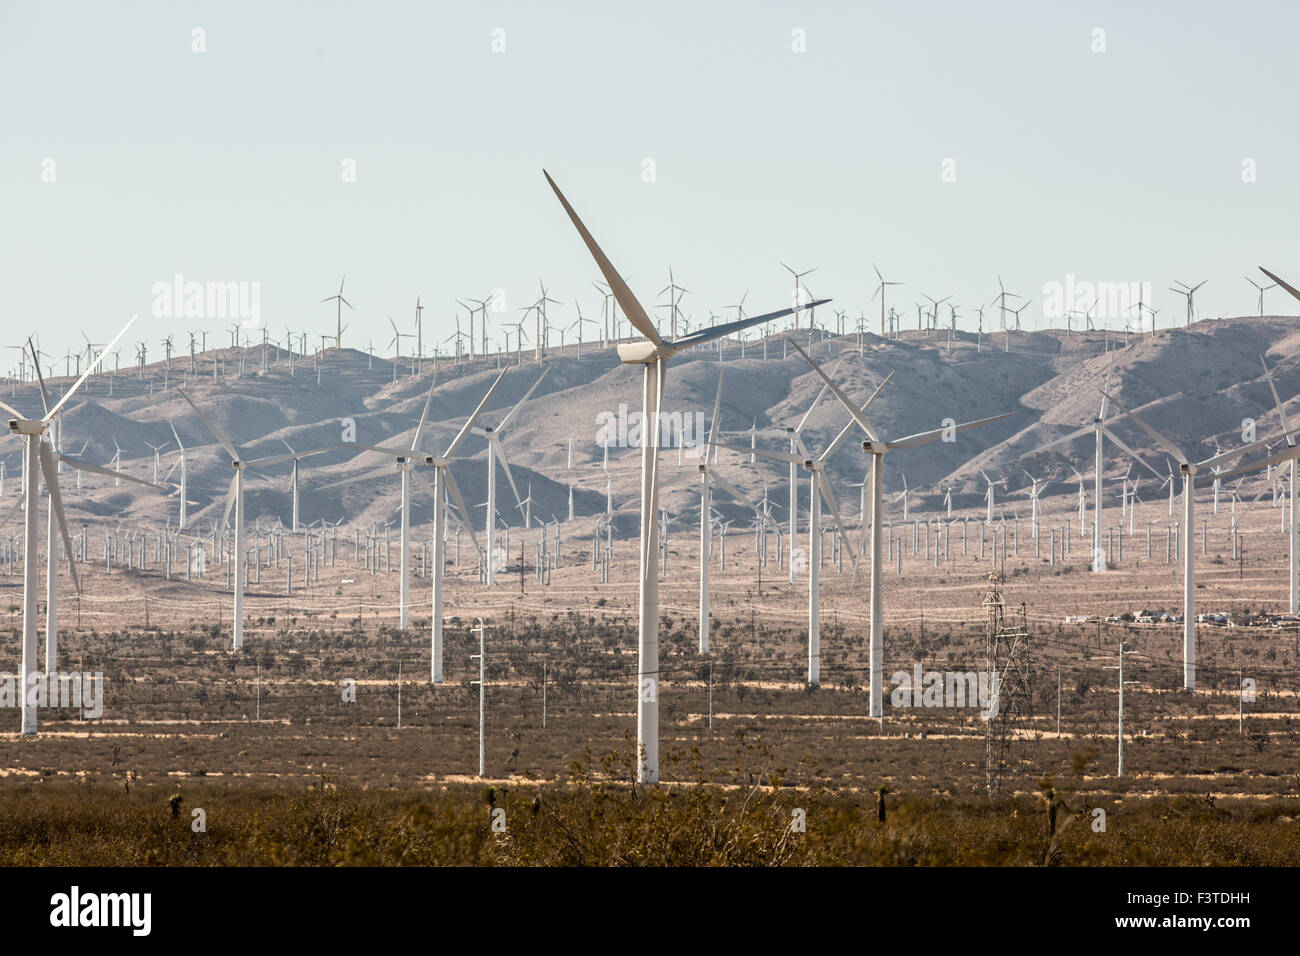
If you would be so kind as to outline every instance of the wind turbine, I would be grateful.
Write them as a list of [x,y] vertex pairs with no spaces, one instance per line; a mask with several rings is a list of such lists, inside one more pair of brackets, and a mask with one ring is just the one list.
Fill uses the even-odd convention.
[[[364,450],[393,455],[396,462],[391,466],[385,465],[360,475],[323,485],[320,490],[341,487],[380,476],[391,476],[395,469],[400,476],[399,627],[404,631],[409,624],[410,532],[410,478],[414,464],[424,456],[416,454],[437,382],[435,373],[423,410],[409,448],[395,449],[391,447],[360,445]],[[293,455],[294,508],[294,530],[297,530],[297,472],[299,455]]]
[[709,654],[711,633],[709,579],[709,559],[712,537],[712,482],[716,484],[738,501],[755,508],[746,496],[715,470],[710,460],[722,396],[723,372],[720,368],[718,385],[705,448],[698,469],[700,480],[700,564],[699,587],[699,627],[698,652],[701,656]]
[[476,408],[463,425],[442,456],[424,455],[424,463],[435,470],[432,487],[418,471],[411,472],[411,477],[434,501],[431,648],[431,682],[436,685],[443,682],[443,650],[442,595],[445,552],[446,503],[448,492],[456,504],[464,527],[468,530],[477,551],[479,546],[467,508],[450,470],[457,448],[472,428],[489,400],[509,370],[507,365],[489,388]]
[[606,256],[549,175],[543,173],[596,262],[628,320],[645,340],[620,345],[618,351],[622,363],[643,366],[643,435],[640,515],[638,665],[638,780],[643,783],[657,782],[659,774],[658,735],[658,696],[659,674],[658,633],[658,574],[656,554],[658,539],[657,469],[659,444],[659,420],[667,364],[676,352],[799,311],[793,308],[708,328],[702,328],[679,339],[664,340],[631,290]]
[[[1131,458],[1139,462],[1158,478],[1162,477],[1143,458],[1120,439],[1105,425],[1108,412],[1106,391],[1102,389],[1102,398],[1098,414],[1092,423],[1051,441],[1035,450],[1041,452],[1072,442],[1092,431],[1095,439],[1094,470],[1094,532],[1092,546],[1094,569],[1104,570],[1104,563],[1097,561],[1097,553],[1102,547],[1104,501],[1102,488],[1104,467],[1103,454],[1103,436],[1109,439]],[[1110,374],[1108,369],[1105,388],[1109,388]]]
[[879,280],[876,289],[873,293],[872,300],[879,294],[881,309],[881,333],[882,337],[888,337],[885,309],[886,309],[886,287],[896,285],[902,285],[905,283],[894,281],[886,281],[873,262],[873,268]]
[[671,266],[669,270],[670,283],[663,289],[659,291],[659,296],[668,293],[670,297],[669,307],[670,311],[670,335],[676,338],[681,297],[685,294],[689,294],[690,290],[676,284]]
[[[244,550],[244,475],[246,470],[269,468],[293,459],[293,454],[246,460],[238,449],[208,418],[183,389],[176,390],[195,412],[208,430],[229,455],[234,473],[227,495],[223,526],[229,523],[232,509],[234,510],[234,565],[233,574],[234,604],[232,634],[232,646],[235,651],[243,647],[243,611],[245,555]],[[299,454],[301,458],[329,451],[329,447]]]
[[956,425],[923,431],[894,440],[885,440],[864,415],[865,409],[888,380],[888,376],[862,407],[855,406],[844,393],[811,358],[795,344],[798,351],[829,387],[867,437],[862,443],[863,451],[872,456],[871,484],[872,488],[871,534],[870,643],[870,717],[883,717],[883,615],[881,582],[882,570],[882,485],[884,456],[891,451],[914,448],[965,430],[1012,417],[1016,413],[1009,413]]
[[[798,317],[797,312],[804,308],[804,299],[806,292],[802,285],[802,277],[815,271],[817,267],[798,272],[782,262],[781,264],[792,276],[796,283],[794,293],[795,309],[790,311],[795,314],[794,321],[794,328],[798,329]],[[810,329],[813,316],[810,305]]]
[[1028,472],[1023,472],[1031,479],[1032,485],[1030,489],[1022,489],[1022,493],[1030,495],[1031,506],[1032,537],[1036,540],[1039,535],[1039,497],[1043,488],[1051,481],[1044,481],[1040,483],[1040,480]]
[[1196,647],[1194,577],[1194,503],[1195,477],[1198,471],[1236,457],[1254,448],[1262,447],[1265,442],[1255,442],[1230,451],[1218,454],[1199,462],[1193,462],[1170,440],[1125,407],[1118,399],[1102,392],[1127,417],[1179,463],[1183,479],[1183,514],[1181,532],[1184,555],[1184,690],[1195,691]]
[[496,514],[496,462],[498,458],[509,482],[518,506],[523,505],[499,436],[549,372],[549,366],[540,375],[518,403],[510,409],[500,423],[494,427],[475,427],[472,432],[486,439],[488,472],[485,523],[486,544],[487,548],[486,579],[487,586],[495,586],[494,554]]
[[986,504],[987,508],[986,519],[986,523],[991,525],[994,520],[994,509],[995,501],[994,488],[997,483],[985,472],[981,468],[980,473],[985,480],[987,485],[986,494]]
[[304,455],[299,455],[287,441],[281,438],[282,442],[292,455],[292,468],[290,478],[291,506],[291,531],[296,534],[299,530],[299,462]]
[[[820,625],[821,503],[825,501],[843,545],[853,562],[855,577],[857,573],[857,554],[848,541],[838,507],[824,472],[825,464],[842,446],[854,424],[852,419],[818,457],[813,457],[800,447],[803,454],[770,451],[765,449],[751,449],[759,456],[803,467],[809,474],[810,486],[808,569],[809,601],[808,666],[807,686],[814,687],[820,685]],[[862,411],[869,407],[888,380],[887,376],[862,406]],[[741,446],[719,443],[730,450],[748,453],[752,450]],[[791,339],[791,343],[807,358],[806,353]]]
[[[37,733],[37,706],[30,689],[39,678],[38,660],[37,599],[39,485],[42,477],[48,490],[50,512],[57,522],[74,585],[80,593],[80,584],[75,567],[75,555],[62,506],[57,474],[56,457],[49,441],[42,440],[58,414],[98,365],[102,358],[122,337],[135,321],[134,315],[103,352],[91,363],[74,384],[53,407],[49,407],[42,383],[42,400],[46,407],[44,415],[38,419],[30,419],[1,401],[0,409],[13,416],[8,422],[11,432],[24,440],[22,507],[24,511],[23,625],[21,659],[22,688],[21,715],[21,734],[30,735]],[[56,593],[51,584],[57,567],[57,548],[51,534],[48,551],[47,600]],[[64,456],[58,456],[67,464],[81,470],[104,471],[95,466]],[[54,671],[54,649],[47,644],[47,671]],[[53,619],[55,608],[52,602],[47,608],[47,614]]]
[[1194,303],[1193,298],[1196,291],[1204,285],[1207,280],[1203,280],[1192,287],[1180,280],[1174,280],[1176,285],[1183,287],[1179,288],[1170,287],[1170,290],[1185,297],[1187,308],[1187,314],[1186,325],[1189,326],[1194,322]]
[[322,303],[332,301],[336,301],[336,334],[335,339],[336,345],[336,349],[341,349],[341,336],[343,329],[343,325],[341,321],[341,307],[346,304],[351,311],[354,307],[343,297],[343,290],[346,276],[344,276],[340,284],[340,288],[337,294],[325,298],[321,300]]
[[1265,291],[1277,287],[1277,282],[1266,286],[1262,286],[1249,276],[1245,276],[1246,281],[1252,285],[1258,291],[1258,315],[1263,318],[1264,312],[1264,295]]
[[[185,448],[171,422],[168,423],[179,449],[179,456],[177,462],[172,465],[174,470],[179,464],[180,474],[179,494],[180,498],[177,531],[183,531],[185,527],[187,518],[187,489],[186,456]],[[171,469],[166,477],[170,477]]]
[[[1288,525],[1289,553],[1289,605],[1291,614],[1300,613],[1300,573],[1298,573],[1298,557],[1297,498],[1296,492],[1297,478],[1297,458],[1289,457],[1289,485],[1290,509]],[[1297,443],[1271,374],[1262,355],[1261,362],[1285,435],[1288,448],[1295,448]]]
[[1006,319],[1006,312],[1009,311],[1006,305],[1006,300],[1008,297],[1015,298],[1021,298],[1020,295],[1006,291],[1000,276],[998,275],[998,280],[1000,291],[989,304],[997,303],[1000,310],[1001,322],[1003,330],[1007,328]]

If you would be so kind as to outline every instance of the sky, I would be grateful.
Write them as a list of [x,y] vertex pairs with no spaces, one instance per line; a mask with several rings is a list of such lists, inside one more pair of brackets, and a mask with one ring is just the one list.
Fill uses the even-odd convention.
[[[346,274],[346,345],[392,354],[392,321],[412,332],[416,296],[424,303],[425,351],[454,333],[458,298],[504,294],[488,325],[496,342],[546,285],[556,326],[600,315],[596,268],[541,174],[547,168],[648,309],[674,273],[693,324],[726,314],[744,293],[750,315],[788,306],[793,284],[780,263],[807,270],[810,291],[879,328],[873,262],[894,281],[889,300],[914,321],[923,293],[960,303],[959,328],[995,325],[998,280],[1030,301],[1021,324],[1044,327],[1044,290],[1065,281],[1148,282],[1162,328],[1186,314],[1173,280],[1207,283],[1195,296],[1199,318],[1254,313],[1257,295],[1244,279],[1263,265],[1300,285],[1300,259],[1291,214],[1300,199],[1293,57],[1300,7],[1287,2],[995,3],[356,3],[0,2],[0,270],[3,347],[34,333],[61,374],[66,350],[110,339],[131,314],[141,315],[128,340],[187,342],[190,329],[209,329],[208,345],[227,345],[233,317],[172,315],[158,302],[157,282],[240,282],[258,290],[260,319],[272,333],[333,331],[332,295]],[[1300,304],[1273,289],[1266,312],[1300,312]],[[0,373],[12,367],[16,353],[5,348]]]

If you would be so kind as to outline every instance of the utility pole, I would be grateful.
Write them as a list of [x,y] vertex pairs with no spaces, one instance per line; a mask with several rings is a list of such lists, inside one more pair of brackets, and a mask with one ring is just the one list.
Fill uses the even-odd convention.
[[1056,721],[1056,733],[1059,740],[1061,729],[1061,665],[1058,664],[1057,710]]
[[713,661],[709,660],[708,691],[708,728],[711,733],[713,727]]
[[548,671],[548,662],[544,657],[543,666],[543,686],[542,690],[543,720],[543,730],[547,729],[547,693]]
[[399,658],[399,667],[397,685],[397,728],[401,729],[401,717],[402,713],[401,709],[402,699],[402,662]]
[[1123,677],[1123,659],[1126,647],[1122,639],[1119,643],[1118,664],[1113,666],[1107,666],[1107,669],[1117,669],[1119,680],[1118,709],[1117,744],[1117,777],[1123,777],[1123,751],[1124,733],[1123,726],[1124,704],[1124,689],[1126,684],[1137,684],[1137,681],[1125,681]]
[[478,618],[478,626],[472,630],[479,635],[479,653],[471,658],[479,660],[479,680],[470,682],[479,686],[479,761],[478,774],[479,778],[485,777],[485,695],[486,691],[485,676],[485,636],[486,628],[482,618]]

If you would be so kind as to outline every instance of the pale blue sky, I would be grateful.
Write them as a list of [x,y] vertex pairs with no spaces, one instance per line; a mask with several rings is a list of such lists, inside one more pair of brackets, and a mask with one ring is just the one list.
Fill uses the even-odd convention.
[[[357,309],[344,345],[389,342],[388,314],[409,326],[416,294],[423,295],[428,340],[450,334],[456,299],[505,287],[510,313],[534,300],[539,275],[563,306],[552,319],[571,323],[575,295],[597,316],[596,269],[540,174],[547,167],[648,307],[673,270],[691,291],[682,308],[698,320],[748,294],[751,313],[786,306],[791,285],[777,260],[807,269],[813,292],[873,317],[871,261],[908,285],[890,294],[913,322],[920,293],[955,296],[968,329],[1003,277],[1010,289],[1036,299],[1022,319],[1039,322],[1043,283],[1066,278],[1151,281],[1163,324],[1184,309],[1170,282],[1210,280],[1196,300],[1202,317],[1252,312],[1255,296],[1242,277],[1260,263],[1300,280],[1293,216],[1299,198],[1293,43],[1300,26],[1296,5],[1285,3],[750,3],[38,3],[0,1],[0,195],[5,345],[36,329],[49,353],[80,344],[79,328],[102,342],[134,311],[143,314],[133,339],[229,323],[150,319],[151,285],[180,271],[189,279],[260,281],[263,317],[273,330],[332,330],[332,306],[319,304],[347,273],[347,294]],[[1242,183],[1241,161],[1256,160],[1258,182]],[[342,160],[356,160],[357,183],[341,182]],[[207,53],[191,52],[193,28],[205,29]],[[1106,53],[1091,52],[1094,27],[1106,30]],[[1269,312],[1300,310],[1272,291]],[[955,159],[956,183],[941,182],[941,162]],[[806,53],[791,51],[794,29],[806,30]],[[40,181],[44,159],[55,160],[56,183]],[[655,160],[657,182],[642,182],[643,159]],[[505,30],[505,53],[491,52],[493,29]]]

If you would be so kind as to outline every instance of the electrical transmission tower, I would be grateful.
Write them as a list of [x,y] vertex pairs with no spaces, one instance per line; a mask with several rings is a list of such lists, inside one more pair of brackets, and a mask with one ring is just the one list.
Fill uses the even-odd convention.
[[1001,792],[1003,778],[1028,766],[1038,766],[1037,734],[1033,726],[1033,709],[1029,634],[1025,625],[1025,612],[1022,604],[1018,618],[1008,619],[1001,587],[1003,578],[997,571],[988,574],[988,590],[982,603],[987,615],[985,655],[985,672],[988,676],[989,700],[984,704],[986,756],[985,761],[986,792],[991,796]]

